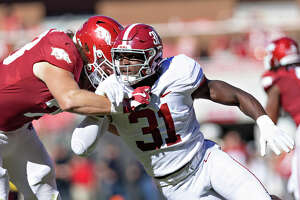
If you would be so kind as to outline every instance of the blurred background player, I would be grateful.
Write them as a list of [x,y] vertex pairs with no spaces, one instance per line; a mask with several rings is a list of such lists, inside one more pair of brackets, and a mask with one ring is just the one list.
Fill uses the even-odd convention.
[[[271,199],[269,194],[253,174],[239,164],[222,151],[217,144],[204,138],[200,131],[193,107],[193,100],[197,98],[209,99],[218,103],[238,106],[242,112],[256,121],[261,131],[261,136],[260,140],[262,155],[265,154],[266,142],[275,153],[279,154],[283,151],[289,152],[293,145],[293,141],[286,134],[276,127],[257,100],[247,93],[224,82],[215,80],[208,80],[203,73],[201,66],[195,61],[183,54],[163,59],[162,54],[163,45],[159,35],[151,26],[143,24],[130,24],[118,36],[112,48],[112,52],[115,74],[108,78],[97,87],[96,94],[106,95],[112,103],[111,123],[115,126],[115,132],[119,134],[143,165],[148,174],[154,178],[156,184],[165,197],[172,200],[185,198],[190,199],[203,199],[207,198],[222,199]],[[92,123],[76,129],[74,133],[79,131],[86,132],[85,128],[91,131]]]
[[0,115],[0,155],[1,159],[0,176],[0,199],[7,199],[9,186],[8,176],[27,200],[34,199],[58,199],[59,195],[56,186],[53,164],[46,150],[36,134],[31,122],[47,113],[55,114],[63,111],[67,111],[82,114],[101,114],[110,112],[110,103],[107,99],[86,90],[80,89],[78,84],[87,86],[86,82],[87,77],[95,88],[102,79],[112,72],[110,50],[113,42],[118,34],[123,28],[118,22],[111,18],[104,16],[95,16],[89,18],[78,31],[74,34],[51,29],[41,34],[32,41],[5,58],[0,65],[0,107],[2,111]]
[[298,126],[295,139],[296,146],[293,157],[292,166],[292,174],[289,181],[288,188],[294,195],[295,199],[299,199],[299,181],[300,176],[299,172],[300,152],[300,130],[299,126],[300,122],[300,56],[299,47],[296,41],[288,37],[282,37],[271,42],[266,49],[266,55],[264,59],[265,68],[267,70],[262,76],[261,82],[267,94],[267,98],[266,111],[272,120],[273,120],[276,124],[280,116],[280,112],[281,108],[290,115],[297,126]]

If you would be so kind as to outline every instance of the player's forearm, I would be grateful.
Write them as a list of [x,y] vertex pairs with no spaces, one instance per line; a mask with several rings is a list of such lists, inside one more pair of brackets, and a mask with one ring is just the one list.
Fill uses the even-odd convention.
[[70,112],[72,112],[85,115],[103,115],[110,114],[111,108],[111,104],[109,100],[107,98],[85,90],[75,90],[68,93],[67,93],[65,98],[60,102],[58,102],[62,110]]
[[251,95],[245,92],[241,93],[240,92],[237,96],[238,102],[238,106],[241,111],[246,115],[250,117],[255,120],[260,116],[265,115],[266,115],[266,113],[264,109],[257,99],[256,99]]
[[278,87],[277,86],[273,86],[268,90],[267,94],[268,96],[266,105],[265,109],[267,113],[274,123],[277,123],[279,117],[280,107],[281,107],[280,102],[280,91]]
[[85,115],[91,115],[89,116],[94,115],[103,116],[107,114],[110,114],[110,109],[106,109],[106,111],[103,107],[103,109],[98,107],[82,106],[78,107],[74,107],[69,109],[62,110],[64,111],[78,114]]
[[274,105],[268,104],[267,104],[265,109],[268,115],[276,125],[277,121],[278,123],[279,113],[279,109],[273,109]]

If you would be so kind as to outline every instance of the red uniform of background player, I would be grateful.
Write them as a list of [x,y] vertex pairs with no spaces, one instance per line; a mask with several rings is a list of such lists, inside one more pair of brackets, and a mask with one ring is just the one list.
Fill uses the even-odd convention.
[[79,88],[78,84],[81,77],[82,71],[86,79],[89,79],[94,87],[104,78],[112,71],[110,50],[111,46],[117,35],[123,28],[119,23],[109,17],[101,16],[95,16],[88,19],[76,33],[75,38],[72,33],[67,33],[53,29],[46,31],[33,40],[4,59],[0,66],[0,182],[0,199],[8,199],[8,175],[26,199],[40,199],[47,200],[60,199],[56,186],[52,162],[44,147],[35,132],[31,124],[32,119],[37,119],[46,113],[55,114],[62,111],[68,111],[83,114],[105,114],[110,112],[110,102],[107,98]]
[[282,108],[291,116],[298,127],[296,137],[296,146],[293,161],[292,175],[289,182],[289,190],[294,193],[295,199],[299,199],[299,185],[298,183],[300,179],[299,170],[296,170],[299,165],[300,157],[299,151],[300,149],[300,127],[299,129],[300,121],[300,54],[298,44],[290,38],[283,37],[271,42],[267,48],[267,54],[265,58],[265,66],[267,70],[262,76],[262,84],[268,96],[266,111],[273,121],[276,123],[278,120],[280,112],[280,108]]
[[[275,107],[278,104],[277,108],[282,107],[286,112],[290,114],[297,126],[300,124],[300,68],[300,64],[299,67],[295,67],[285,68],[286,67],[279,68],[275,71],[268,71],[263,74],[262,78],[262,82],[265,90],[268,94],[273,92],[271,91],[276,89],[280,94],[276,100],[280,101],[269,106]],[[277,123],[279,113],[279,109],[276,109],[272,112],[270,111],[273,120]],[[270,101],[275,101],[275,98],[271,97]],[[298,70],[298,75],[296,74]]]

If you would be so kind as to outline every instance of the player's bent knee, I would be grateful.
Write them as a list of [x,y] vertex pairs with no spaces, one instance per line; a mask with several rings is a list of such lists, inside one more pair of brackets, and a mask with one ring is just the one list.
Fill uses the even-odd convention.
[[55,176],[54,170],[52,164],[51,166],[51,162],[49,165],[43,164],[45,165],[29,162],[28,162],[27,166],[27,170],[28,182],[32,191],[35,195],[35,199],[42,200],[56,200],[60,199],[59,193],[56,187]]
[[77,140],[72,138],[71,143],[71,148],[74,153],[79,156],[85,156],[87,151],[87,150],[84,146],[81,141]]
[[36,186],[42,183],[48,182],[55,179],[55,175],[52,166],[45,165],[29,162],[28,161],[27,168],[27,173],[29,185],[32,187]]

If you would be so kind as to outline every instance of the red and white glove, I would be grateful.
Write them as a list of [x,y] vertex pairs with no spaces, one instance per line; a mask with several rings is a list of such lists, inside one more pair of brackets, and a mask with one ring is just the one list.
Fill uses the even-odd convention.
[[266,153],[266,146],[268,145],[275,154],[278,155],[284,151],[287,152],[291,151],[294,147],[294,140],[286,133],[277,127],[270,118],[266,115],[261,115],[263,116],[258,117],[256,121],[257,124],[259,128],[260,132],[259,145],[260,143],[261,156],[264,156]]
[[135,88],[133,92],[132,93],[131,103],[131,108],[133,111],[137,111],[140,107],[144,107],[148,105],[150,103],[151,99],[151,88],[148,86],[141,86],[143,87],[139,87]]

